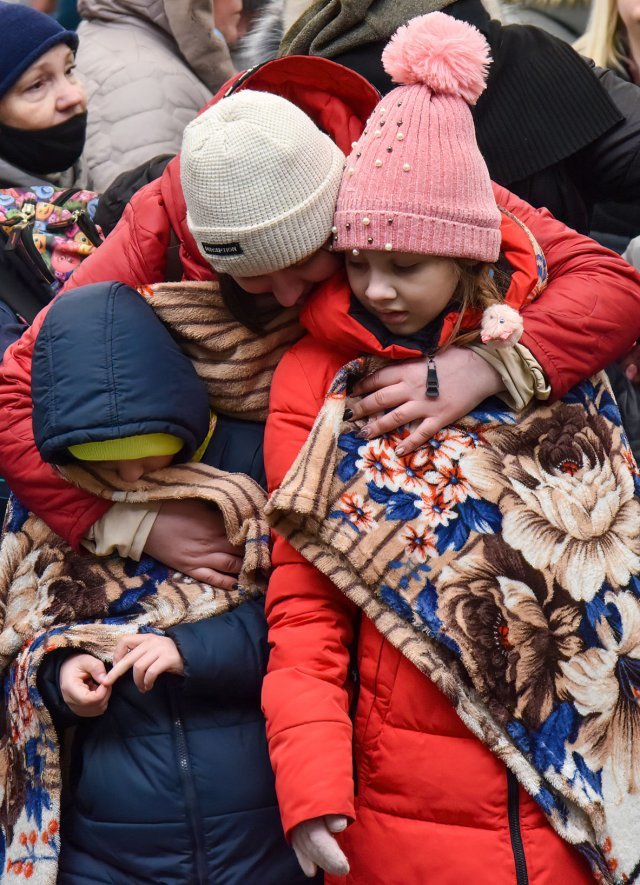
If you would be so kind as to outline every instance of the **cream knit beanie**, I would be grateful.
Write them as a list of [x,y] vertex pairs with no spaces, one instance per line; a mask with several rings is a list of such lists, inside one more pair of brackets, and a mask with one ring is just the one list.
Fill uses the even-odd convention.
[[322,133],[305,113],[286,99],[268,93],[244,90],[217,103],[191,122],[185,129],[181,155],[181,179],[187,207],[187,223],[202,255],[216,271],[238,276],[255,276],[291,266],[316,252],[330,237],[337,194],[345,158],[341,151],[326,134]]

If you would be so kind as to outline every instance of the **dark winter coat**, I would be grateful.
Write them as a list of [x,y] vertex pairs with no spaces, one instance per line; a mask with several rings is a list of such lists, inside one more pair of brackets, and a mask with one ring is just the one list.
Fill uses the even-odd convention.
[[[50,285],[36,276],[15,253],[6,248],[8,237],[0,229],[0,360],[7,347],[20,337],[27,325],[21,319],[26,318],[29,322],[51,300],[52,292]],[[51,180],[34,174],[13,165],[0,157],[0,189],[9,188],[27,188],[39,185],[52,185],[63,188],[70,187],[82,178],[80,164],[62,173],[52,176]]]
[[[115,684],[106,712],[98,718],[76,718],[64,702],[59,689],[59,670],[67,652],[47,656],[38,676],[39,688],[58,728],[76,725],[70,757],[70,776],[62,813],[62,847],[58,881],[63,885],[162,883],[166,885],[249,885],[284,885],[307,882],[285,842],[279,816],[260,705],[260,691],[269,653],[262,601],[248,601],[229,613],[192,624],[180,624],[167,632],[179,648],[185,664],[185,677],[163,674],[151,691],[141,695],[128,672]],[[201,380],[185,371],[187,361],[146,302],[119,282],[89,286],[64,295],[52,307],[34,352],[35,435],[45,447],[47,435],[68,445],[92,438],[85,428],[104,422],[104,415],[118,415],[121,422],[133,422],[136,405],[141,419],[137,432],[156,431],[159,425],[149,416],[161,414],[185,425],[185,438],[202,428],[202,418],[190,420],[189,407],[201,412],[198,389],[204,389]],[[263,483],[262,425],[220,417],[203,461],[223,469],[248,473]],[[66,332],[46,336],[67,301],[77,322],[65,324]],[[105,373],[96,367],[115,366],[112,386],[105,391]],[[53,396],[47,389],[46,371],[40,371],[47,359],[52,367]],[[152,360],[131,352],[133,342],[153,356]],[[76,440],[69,427],[74,413],[78,415]],[[177,373],[181,382],[170,388],[166,380]],[[142,401],[138,392],[146,385],[148,396]],[[135,322],[135,337],[126,333]],[[140,567],[153,569],[149,558]],[[113,408],[104,408],[109,397]]]
[[99,225],[105,237],[109,235],[120,219],[128,203],[135,193],[143,187],[161,176],[174,154],[162,154],[142,164],[117,176],[100,198],[94,218],[95,222]]
[[[51,299],[52,291],[49,284],[35,276],[16,253],[7,249],[8,236],[0,229],[0,359],[8,346],[18,339],[26,328],[27,324],[22,318],[26,318],[30,321]],[[30,176],[0,159],[0,188],[19,187],[27,187],[31,185],[48,184],[48,182],[35,176]]]
[[[38,277],[16,253],[6,249],[8,237],[0,230],[0,360],[9,345],[18,339],[39,311],[51,302],[52,290],[50,284]],[[93,218],[106,237],[118,222],[129,200],[140,188],[159,177],[173,155],[161,155],[119,176],[101,196]],[[10,166],[0,159],[0,188],[16,187],[25,188],[37,185],[46,185],[52,183]],[[65,173],[55,185],[63,187],[62,181],[74,181]]]
[[[606,198],[595,206],[591,221],[591,236],[604,245],[622,254],[628,245],[630,240],[640,234],[640,200],[637,193],[633,194],[634,199],[630,201],[626,199],[622,200],[620,194],[616,193],[614,200]],[[633,84],[630,76],[599,69],[601,76],[606,76],[613,88],[612,96],[627,113],[633,113],[633,106],[631,102],[634,97],[636,106],[640,99],[639,86]],[[610,372],[610,380],[614,380]],[[640,424],[637,428],[640,434]]]
[[499,4],[500,20],[505,24],[523,24],[535,26],[571,44],[583,34],[587,26],[589,13],[589,4],[581,1],[575,2],[563,2],[551,5],[543,0],[505,0]]

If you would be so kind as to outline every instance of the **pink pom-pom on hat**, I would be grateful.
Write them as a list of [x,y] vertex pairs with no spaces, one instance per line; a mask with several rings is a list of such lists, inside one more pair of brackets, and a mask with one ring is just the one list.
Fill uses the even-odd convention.
[[488,42],[476,28],[439,11],[414,18],[396,32],[382,55],[385,69],[400,85],[381,100],[348,157],[339,192],[334,223],[334,250],[375,250],[447,256],[493,262],[498,258],[500,247],[500,213],[496,205],[487,168],[478,148],[470,105],[475,103],[484,89],[490,58]]
[[459,96],[469,104],[474,105],[486,87],[486,78],[491,58],[488,43],[482,34],[473,26],[456,20],[441,12],[437,12],[412,19],[408,24],[401,26],[387,45],[382,55],[383,66],[393,81],[401,85],[423,84],[437,94]]

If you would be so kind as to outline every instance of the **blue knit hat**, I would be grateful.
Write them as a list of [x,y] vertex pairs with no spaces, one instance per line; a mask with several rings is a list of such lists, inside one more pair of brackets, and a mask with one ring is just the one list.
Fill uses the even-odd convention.
[[77,33],[65,29],[50,16],[19,3],[0,1],[0,33],[2,37],[2,51],[0,55],[0,98],[2,98],[28,68],[51,48],[61,43],[65,43],[75,52],[78,45]]

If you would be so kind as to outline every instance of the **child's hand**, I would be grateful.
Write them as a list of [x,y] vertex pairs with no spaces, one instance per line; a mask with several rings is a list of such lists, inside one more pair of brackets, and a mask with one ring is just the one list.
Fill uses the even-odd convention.
[[[354,389],[354,395],[363,397],[352,406],[353,419],[370,418],[360,433],[368,439],[390,432],[405,424],[418,420],[422,421],[395,451],[399,454],[408,454],[429,441],[436,432],[467,414],[486,398],[502,391],[504,387],[500,374],[477,354],[467,348],[451,347],[435,357],[441,394],[435,398],[428,398],[425,392],[427,369],[427,360],[423,358],[403,361],[384,367],[358,382]],[[379,418],[378,413],[391,409]]]
[[123,673],[132,668],[134,683],[141,693],[152,689],[158,676],[166,672],[180,675],[184,675],[184,662],[173,639],[151,633],[137,634],[125,637],[118,642],[113,657],[114,666],[102,681],[103,685],[111,687]]
[[344,816],[334,815],[324,815],[304,822],[293,828],[291,836],[292,846],[304,874],[308,877],[314,877],[318,867],[331,874],[343,876],[349,873],[349,862],[332,834],[341,832],[347,827],[347,820]]
[[103,714],[106,710],[111,693],[111,687],[106,686],[102,683],[106,675],[106,669],[103,661],[89,654],[79,654],[65,660],[60,669],[59,682],[61,694],[66,704],[75,715],[83,717],[95,717]]
[[179,500],[163,503],[151,529],[144,548],[145,552],[171,568],[190,576],[196,580],[223,589],[232,590],[242,565],[243,550],[230,544],[227,538],[223,518],[218,510],[198,501]]

